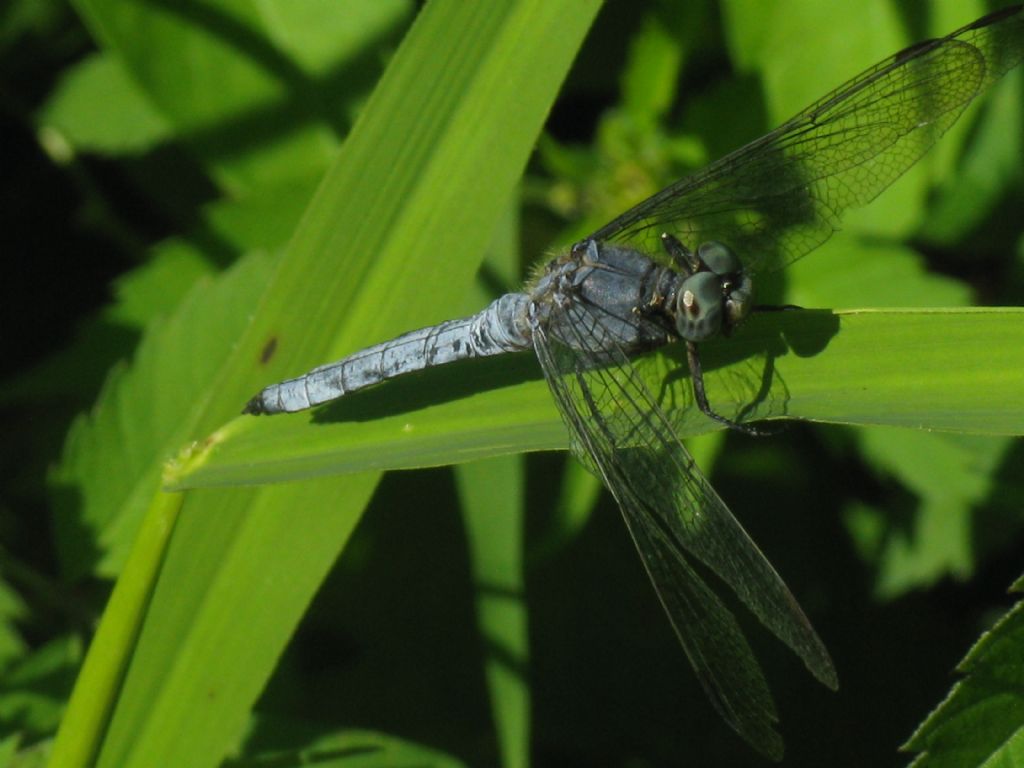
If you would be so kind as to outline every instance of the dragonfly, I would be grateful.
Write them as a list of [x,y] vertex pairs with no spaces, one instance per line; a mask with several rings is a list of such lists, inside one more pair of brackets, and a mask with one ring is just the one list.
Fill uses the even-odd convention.
[[708,572],[729,587],[758,620],[792,650],[818,681],[835,690],[839,681],[827,649],[786,585],[696,466],[668,416],[631,360],[670,343],[684,343],[695,405],[709,418],[737,431],[763,435],[763,429],[723,416],[711,408],[705,389],[698,345],[714,336],[731,334],[755,310],[755,277],[785,267],[823,244],[837,230],[844,211],[869,203],[924,155],[979,94],[1024,58],[1024,6],[1012,6],[984,17],[944,37],[915,44],[860,74],[769,133],[637,204],[551,261],[523,291],[503,295],[479,313],[404,334],[294,378],[267,386],[247,403],[245,414],[270,414],[301,411],[400,376],[459,360],[533,350],[569,434],[572,453],[611,491],[675,633],[713,705],[733,729],[764,755],[780,760],[783,750],[776,710],[766,679],[733,613],[704,580]]

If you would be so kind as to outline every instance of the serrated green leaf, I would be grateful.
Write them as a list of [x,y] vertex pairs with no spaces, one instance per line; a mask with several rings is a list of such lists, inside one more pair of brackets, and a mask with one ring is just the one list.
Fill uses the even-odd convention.
[[137,336],[150,322],[173,311],[200,277],[214,274],[217,264],[227,264],[249,251],[276,251],[286,244],[310,199],[319,179],[301,179],[259,190],[247,196],[218,200],[200,209],[201,225],[186,236],[166,240],[152,247],[146,262],[117,278],[113,285],[114,301],[82,326],[71,345],[7,382],[0,389],[0,402],[40,402],[59,399],[65,402],[95,397],[110,369],[134,352]]
[[37,117],[37,123],[41,130],[57,132],[68,145],[78,152],[92,152],[111,155],[143,152],[170,138],[173,133],[171,125],[155,110],[115,56],[107,53],[96,53],[87,57],[65,72],[60,82]]
[[[303,182],[275,187],[242,199],[217,201],[201,211],[206,226],[192,240],[170,239],[152,248],[150,260],[115,281],[115,302],[102,312],[101,321],[65,352],[19,378],[10,391],[38,398],[55,397],[74,384],[95,356],[108,365],[123,359],[129,350],[112,346],[110,360],[97,349],[97,340],[116,333],[116,339],[150,326],[136,354],[134,374],[125,382],[118,367],[112,372],[93,412],[76,420],[68,436],[62,462],[53,476],[59,508],[55,533],[71,578],[90,571],[111,577],[118,572],[137,529],[160,464],[176,444],[193,437],[195,395],[216,380],[218,369],[248,323],[247,314],[262,292],[273,265],[268,249],[284,246],[312,193],[312,184]],[[214,283],[213,259],[219,249],[233,256],[248,248],[261,251]],[[100,467],[148,467],[145,477],[122,473],[111,476]],[[160,413],[153,413],[154,402],[160,402]],[[70,497],[61,490],[74,488]],[[203,277],[207,282],[192,290]]]
[[5,732],[16,731],[35,740],[53,732],[63,713],[67,696],[83,654],[81,641],[75,636],[60,636],[33,650],[5,668],[0,688],[0,721]]
[[927,586],[945,575],[966,579],[974,568],[973,511],[993,490],[993,475],[1010,444],[1008,439],[875,428],[861,430],[857,435],[866,459],[880,473],[895,477],[919,499],[909,524],[900,524],[887,514],[879,515],[889,522],[878,556],[876,591],[881,597],[891,598],[911,589]]
[[1024,603],[1018,602],[992,629],[982,635],[957,669],[965,677],[955,684],[947,697],[925,720],[901,749],[919,754],[912,763],[912,768],[963,768],[1019,765],[1023,746],[1020,739],[1024,728]]
[[201,278],[212,275],[214,270],[208,257],[191,243],[179,240],[168,240],[155,247],[146,263],[119,277],[114,284],[115,301],[104,313],[104,320],[140,331],[155,319],[170,313]]
[[190,239],[225,262],[254,250],[275,251],[283,249],[292,235],[320,182],[323,174],[317,173],[307,177],[292,179],[284,183],[259,188],[244,196],[236,196],[219,200],[201,209],[202,227],[189,235]]
[[[223,365],[249,321],[246,313],[258,300],[274,265],[268,253],[246,259],[220,279],[196,286],[171,318],[152,324],[139,348],[131,370],[118,369],[109,377],[96,409],[75,421],[66,440],[63,460],[50,479],[58,501],[56,537],[66,575],[73,579],[89,573],[112,576],[119,572],[160,478],[162,462],[171,446],[191,439],[203,414],[202,393],[214,390],[222,375]],[[82,536],[82,530],[94,531],[96,538]]]

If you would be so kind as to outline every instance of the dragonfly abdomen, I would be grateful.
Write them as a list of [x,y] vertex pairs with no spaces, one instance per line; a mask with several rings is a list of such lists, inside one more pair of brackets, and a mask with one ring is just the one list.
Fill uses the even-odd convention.
[[526,313],[529,297],[520,293],[504,295],[473,316],[452,320],[404,334],[392,340],[369,347],[340,360],[314,369],[304,375],[268,386],[249,401],[243,412],[257,414],[301,411],[396,377],[458,360],[502,354],[532,348]]

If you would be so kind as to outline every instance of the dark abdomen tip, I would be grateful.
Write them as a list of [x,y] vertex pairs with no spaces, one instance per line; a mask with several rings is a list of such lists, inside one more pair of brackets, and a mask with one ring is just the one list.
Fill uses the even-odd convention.
[[269,413],[260,394],[255,396],[249,400],[243,409],[242,414],[260,415]]

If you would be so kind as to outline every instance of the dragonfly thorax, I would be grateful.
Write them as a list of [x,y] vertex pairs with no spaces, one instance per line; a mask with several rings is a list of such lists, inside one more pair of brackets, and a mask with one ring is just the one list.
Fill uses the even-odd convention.
[[711,241],[703,244],[697,249],[695,271],[681,281],[676,293],[675,310],[675,325],[679,336],[686,341],[701,342],[719,333],[730,334],[749,313],[753,305],[753,284],[751,278],[744,273],[741,262],[732,250],[722,243]]

